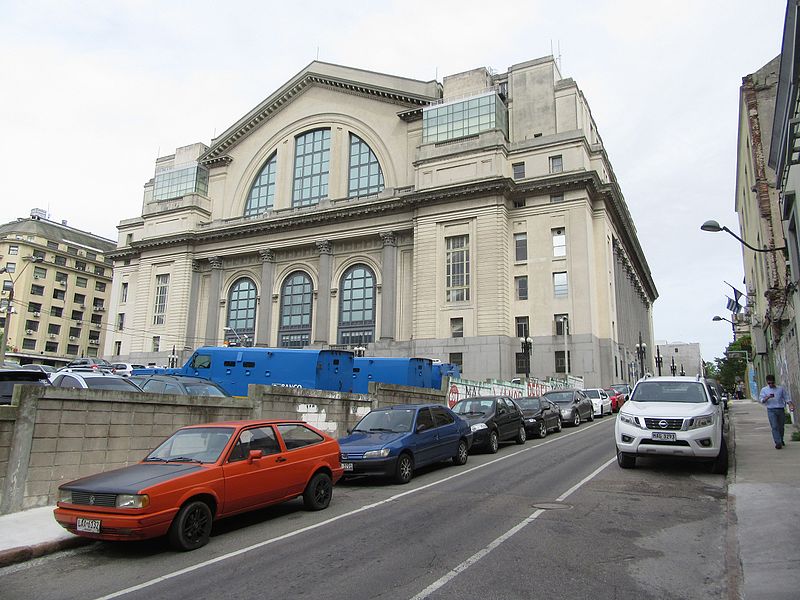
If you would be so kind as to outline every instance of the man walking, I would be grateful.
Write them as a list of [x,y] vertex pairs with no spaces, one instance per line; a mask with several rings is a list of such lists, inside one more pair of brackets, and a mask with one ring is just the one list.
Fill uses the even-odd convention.
[[780,449],[785,445],[783,441],[785,416],[785,407],[788,405],[793,411],[794,405],[784,387],[775,385],[775,376],[769,373],[766,377],[767,385],[760,390],[759,397],[759,402],[766,406],[773,439],[776,449]]

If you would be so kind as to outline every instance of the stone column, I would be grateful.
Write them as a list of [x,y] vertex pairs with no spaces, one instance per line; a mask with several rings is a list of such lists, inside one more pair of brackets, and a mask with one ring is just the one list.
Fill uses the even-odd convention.
[[257,308],[256,339],[255,346],[266,347],[270,346],[271,334],[271,326],[272,298],[274,286],[275,252],[268,248],[257,251],[262,261],[261,286],[259,304]]
[[396,301],[397,279],[397,242],[394,232],[384,232],[379,234],[383,242],[382,262],[381,313],[380,340],[394,340],[396,335]]
[[223,262],[221,257],[211,257],[208,259],[212,269],[208,293],[208,311],[205,336],[205,345],[218,345],[217,333],[219,327],[220,309],[220,292],[222,276]]
[[317,291],[317,298],[315,318],[315,327],[314,344],[328,344],[329,337],[331,282],[332,256],[332,246],[330,240],[321,240],[316,242],[316,246],[319,252],[319,270],[318,274],[319,282],[319,288]]
[[201,277],[199,273],[201,269],[199,260],[192,260],[192,268],[189,297],[185,346],[194,348],[200,345],[196,338],[198,321],[200,316],[196,309],[199,301],[199,282]]

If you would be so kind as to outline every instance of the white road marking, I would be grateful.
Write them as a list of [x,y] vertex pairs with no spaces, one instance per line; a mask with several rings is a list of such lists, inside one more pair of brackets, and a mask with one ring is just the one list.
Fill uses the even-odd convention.
[[[542,509],[538,509],[521,522],[493,541],[484,548],[470,557],[413,597],[411,600],[422,600],[445,585],[451,580],[487,555],[546,511]],[[617,459],[613,457],[556,499],[560,503],[586,483],[598,475],[601,471]]]
[[[126,588],[98,598],[95,600],[108,600],[150,587],[157,584],[206,567],[295,536],[377,507],[393,502],[404,497],[441,484],[518,455],[578,434],[601,423],[594,423],[577,431],[559,436],[535,445],[525,447],[517,451],[465,470],[461,470],[455,474],[434,482],[396,494],[386,499],[372,503],[312,525],[258,543],[147,581],[132,587]],[[556,500],[561,501],[611,462],[610,460],[594,473],[572,488]],[[538,515],[538,511],[533,516],[509,531],[516,532]],[[496,546],[490,545],[481,557]],[[514,533],[506,533],[503,538],[500,543]],[[425,596],[418,595],[414,598],[421,598]],[[465,570],[466,566],[458,572]],[[476,562],[480,557],[472,561]]]

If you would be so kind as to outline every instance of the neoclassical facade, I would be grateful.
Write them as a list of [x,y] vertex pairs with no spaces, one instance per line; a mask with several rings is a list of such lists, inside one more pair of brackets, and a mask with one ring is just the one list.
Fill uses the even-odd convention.
[[[208,145],[194,143],[156,161],[155,177],[145,185],[142,216],[121,221],[111,299],[117,330],[107,337],[106,354],[165,364],[174,351],[181,361],[196,346],[226,342],[269,347],[366,348],[366,355],[427,357],[461,364],[464,375],[473,379],[573,375],[583,376],[588,386],[635,378],[640,368],[634,345],[652,340],[652,308],[657,292],[624,199],[585,98],[573,80],[562,78],[551,56],[512,66],[503,75],[480,68],[429,83],[314,61]],[[520,343],[520,337],[532,339],[530,362]]]

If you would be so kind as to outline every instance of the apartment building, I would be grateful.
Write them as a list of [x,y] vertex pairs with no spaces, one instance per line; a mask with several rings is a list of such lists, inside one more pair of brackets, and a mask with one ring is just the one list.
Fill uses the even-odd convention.
[[[174,354],[183,359],[196,346],[229,343],[270,347],[365,348],[367,355],[427,357],[460,364],[466,377],[507,379],[527,373],[540,377],[582,376],[588,386],[637,377],[636,343],[641,339],[652,349],[652,306],[658,295],[623,194],[584,95],[574,80],[562,77],[552,56],[513,65],[500,75],[482,67],[435,81],[422,81],[314,61],[209,143],[194,143],[156,160],[153,178],[145,184],[142,215],[120,221],[110,308],[115,326],[106,340],[106,355],[165,363]],[[647,354],[645,370],[653,372],[653,357]],[[520,344],[530,338],[530,355]]]

